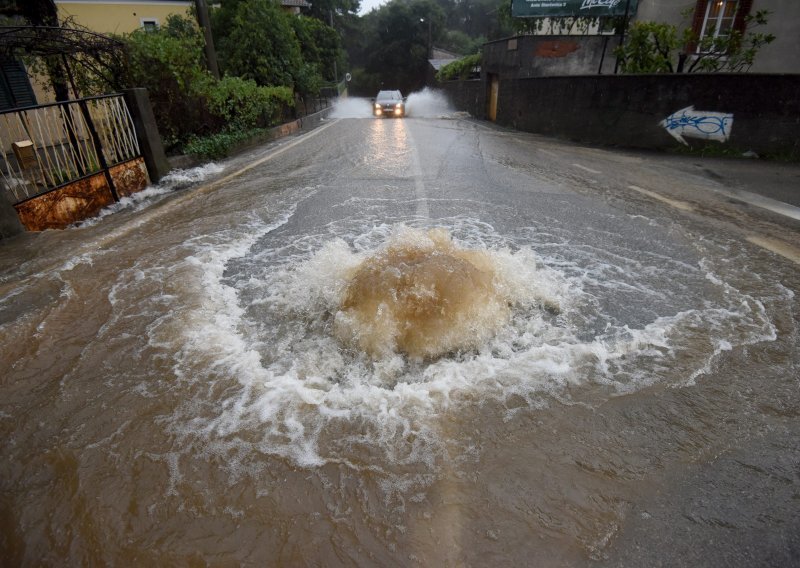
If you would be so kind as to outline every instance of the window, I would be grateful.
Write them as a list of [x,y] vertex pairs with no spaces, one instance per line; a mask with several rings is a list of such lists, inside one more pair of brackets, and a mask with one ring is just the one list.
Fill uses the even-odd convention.
[[700,38],[711,37],[715,38],[728,36],[733,28],[738,6],[738,0],[711,0],[707,6],[702,29],[700,34]]
[[140,20],[142,28],[146,31],[154,31],[158,29],[158,20],[155,18],[141,18]]
[[690,46],[690,51],[702,52],[713,51],[713,45],[716,39],[725,39],[734,31],[744,34],[746,23],[746,18],[753,4],[753,0],[697,0],[694,17],[693,30],[697,43]]

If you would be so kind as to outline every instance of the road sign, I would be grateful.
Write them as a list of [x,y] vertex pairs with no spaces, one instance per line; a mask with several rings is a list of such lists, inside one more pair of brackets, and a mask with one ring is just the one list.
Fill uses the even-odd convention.
[[635,15],[639,0],[512,0],[512,17],[587,17],[624,16],[626,12],[630,15]]

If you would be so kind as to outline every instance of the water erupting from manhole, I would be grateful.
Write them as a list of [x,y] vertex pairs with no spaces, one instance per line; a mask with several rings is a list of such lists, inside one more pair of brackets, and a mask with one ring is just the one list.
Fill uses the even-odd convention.
[[498,268],[488,252],[461,248],[455,244],[445,228],[426,231],[406,230],[392,240],[381,250],[364,260],[357,268],[345,291],[343,300],[335,320],[335,331],[338,338],[345,343],[358,348],[377,358],[399,351],[413,357],[435,357],[449,352],[476,348],[508,321],[511,300],[498,282]]

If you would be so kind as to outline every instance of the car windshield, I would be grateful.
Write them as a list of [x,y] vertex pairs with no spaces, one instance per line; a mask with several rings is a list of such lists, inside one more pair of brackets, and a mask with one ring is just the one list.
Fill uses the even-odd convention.
[[402,100],[402,96],[400,91],[379,91],[379,92],[376,98],[377,101],[383,101]]

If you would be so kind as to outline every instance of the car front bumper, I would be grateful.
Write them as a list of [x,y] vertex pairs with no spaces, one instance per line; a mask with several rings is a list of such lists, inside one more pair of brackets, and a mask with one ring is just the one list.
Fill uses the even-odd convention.
[[404,107],[400,106],[389,105],[385,105],[380,107],[373,107],[373,116],[390,117],[400,117],[404,116],[405,112]]

